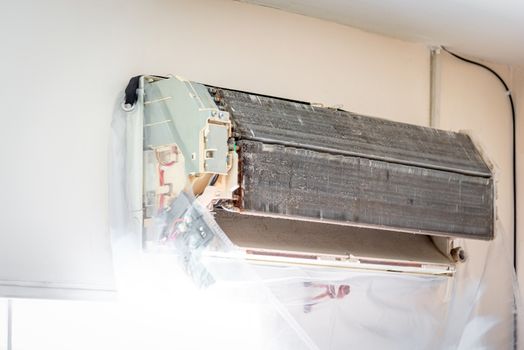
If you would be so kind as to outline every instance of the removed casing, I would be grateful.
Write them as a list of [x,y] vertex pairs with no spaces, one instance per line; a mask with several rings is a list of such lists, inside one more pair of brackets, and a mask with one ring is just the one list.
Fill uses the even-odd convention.
[[[413,233],[446,237],[461,237],[487,240],[493,238],[494,212],[493,175],[468,135],[359,115],[342,110],[319,107],[308,103],[203,85],[178,78],[145,77],[143,81],[143,199],[144,239],[146,243],[161,240],[163,232],[156,229],[152,219],[168,210],[172,201],[183,191],[193,193],[199,202],[211,210],[220,209],[239,215],[271,217],[276,220],[287,219],[357,227],[347,229],[348,235],[380,237],[377,232],[394,237],[393,233]],[[260,249],[261,241],[252,239]],[[225,220],[231,226],[231,216]],[[337,238],[343,232],[337,229]],[[262,224],[252,218],[254,224]]]

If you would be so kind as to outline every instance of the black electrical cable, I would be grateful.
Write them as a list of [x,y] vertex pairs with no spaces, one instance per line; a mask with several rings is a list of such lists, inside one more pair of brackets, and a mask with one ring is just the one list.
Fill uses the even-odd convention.
[[[124,104],[130,108],[132,108],[138,99],[137,90],[139,88],[139,84],[140,78],[144,75],[138,75],[131,78],[130,79],[125,89]],[[151,75],[149,76],[163,79],[167,79],[167,77],[163,76],[155,75]]]
[[212,178],[209,184],[209,186],[214,186],[216,183],[218,179],[219,175],[217,174],[215,174]]
[[125,91],[124,104],[129,106],[133,106],[136,102],[138,98],[137,94],[136,92],[139,86],[139,81],[142,75],[138,75],[131,78],[130,79],[127,86],[126,85]]
[[511,92],[503,78],[495,71],[486,65],[473,61],[463,57],[453,52],[442,46],[442,49],[459,60],[478,66],[487,70],[497,77],[504,87],[508,96],[511,108],[512,118],[512,165],[513,187],[513,219],[514,229],[513,236],[514,240],[513,251],[513,265],[516,272],[517,266],[517,190],[516,167],[516,121],[514,104]]

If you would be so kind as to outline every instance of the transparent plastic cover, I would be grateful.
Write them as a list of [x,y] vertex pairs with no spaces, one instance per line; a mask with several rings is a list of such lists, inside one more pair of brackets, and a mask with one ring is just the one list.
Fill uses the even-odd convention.
[[[223,317],[232,316],[228,321],[213,323],[213,331],[202,329],[203,336],[214,339],[221,345],[225,338],[240,339],[236,343],[227,342],[230,347],[261,349],[498,349],[512,348],[518,339],[524,339],[524,320],[519,320],[520,299],[513,268],[503,240],[503,228],[497,224],[494,240],[489,242],[463,240],[462,246],[468,254],[466,262],[458,265],[454,277],[378,272],[355,271],[347,269],[255,264],[248,262],[214,220],[212,213],[190,194],[183,192],[169,204],[169,209],[154,214],[152,228],[157,241],[152,250],[142,238],[141,180],[142,174],[141,138],[143,114],[141,89],[138,89],[139,99],[134,109],[126,112],[117,107],[112,126],[110,214],[114,258],[118,287],[122,297],[133,296],[137,301],[154,299],[163,305],[157,312],[178,312],[170,308],[170,299],[178,297],[177,288],[193,289],[189,285],[196,285],[194,293],[203,304],[210,300],[222,306]],[[251,319],[249,330],[241,327],[242,315]],[[173,337],[173,346],[181,346],[179,338]],[[187,348],[198,348],[199,340],[195,338],[195,343]],[[190,278],[180,278],[182,272]],[[232,313],[225,311],[230,305]]]

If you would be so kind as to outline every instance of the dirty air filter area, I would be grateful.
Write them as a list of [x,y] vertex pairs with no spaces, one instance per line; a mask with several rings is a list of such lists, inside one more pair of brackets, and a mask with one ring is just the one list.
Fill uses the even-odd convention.
[[[228,348],[281,349],[436,349],[509,348],[520,339],[518,291],[501,227],[494,214],[495,177],[467,135],[389,121],[296,101],[203,85],[175,77],[141,76],[132,80],[122,107],[115,110],[112,127],[113,134],[111,188],[112,241],[118,287],[122,296],[133,296],[135,302],[160,302],[158,312],[183,319],[170,341],[177,346],[187,337],[188,348],[198,348],[203,340],[218,344],[228,343]],[[206,336],[185,337],[196,325]],[[200,314],[181,308],[193,304]],[[185,300],[179,300],[182,290],[187,291]],[[495,276],[499,284],[490,283]]]
[[493,238],[493,183],[491,173],[467,135],[367,117],[340,110],[315,107],[310,104],[228,90],[211,88],[215,98],[232,116],[234,135],[238,144],[241,180],[238,205],[242,210],[357,224],[392,227],[414,232],[429,232],[484,239]]

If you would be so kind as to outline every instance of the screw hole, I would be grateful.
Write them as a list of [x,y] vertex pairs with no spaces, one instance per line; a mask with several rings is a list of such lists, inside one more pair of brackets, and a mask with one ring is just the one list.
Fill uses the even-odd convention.
[[467,256],[463,248],[459,247],[458,247],[451,249],[450,254],[451,256],[455,262],[459,262],[462,263],[466,261],[467,257]]

